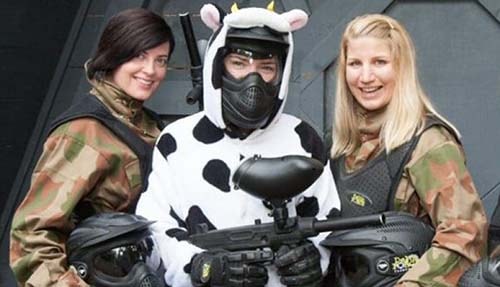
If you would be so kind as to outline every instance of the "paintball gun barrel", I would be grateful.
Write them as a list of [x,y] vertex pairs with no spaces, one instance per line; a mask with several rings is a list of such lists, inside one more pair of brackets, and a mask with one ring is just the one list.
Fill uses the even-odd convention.
[[203,110],[202,85],[202,63],[196,40],[194,34],[190,17],[189,13],[179,14],[181,24],[191,64],[190,70],[193,89],[187,94],[186,99],[187,103],[191,105],[198,102],[199,106],[199,110]]
[[288,223],[284,228],[278,229],[274,222],[266,223],[262,223],[258,221],[253,225],[217,230],[201,230],[201,233],[194,234],[189,237],[189,241],[193,244],[199,247],[207,250],[217,248],[231,251],[250,250],[268,247],[275,251],[282,245],[295,245],[310,237],[315,236],[322,232],[359,228],[368,225],[378,225],[386,223],[384,214],[377,214],[346,219],[334,219],[318,220],[313,217],[294,217],[288,219]]

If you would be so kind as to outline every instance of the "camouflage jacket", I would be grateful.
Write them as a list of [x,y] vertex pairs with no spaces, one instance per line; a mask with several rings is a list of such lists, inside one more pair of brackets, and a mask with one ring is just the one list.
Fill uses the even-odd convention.
[[[31,185],[26,196],[16,211],[12,222],[10,244],[10,264],[20,286],[87,286],[78,276],[74,268],[68,268],[65,253],[65,240],[74,227],[71,217],[75,207],[79,202],[86,201],[96,212],[125,211],[136,200],[141,189],[141,182],[139,160],[129,147],[118,138],[115,134],[95,118],[79,118],[62,124],[50,133],[44,144],[44,148],[32,175]],[[117,117],[149,144],[153,145],[159,131],[155,122],[143,113],[142,104],[134,100],[109,84],[94,84],[94,88],[91,92],[108,107],[112,114]]]
[[[487,234],[487,218],[481,201],[473,183],[471,176],[465,165],[465,157],[462,147],[444,127],[433,127],[424,131],[411,156],[410,160],[404,168],[402,177],[395,194],[395,209],[413,214],[431,224],[435,227],[436,233],[433,239],[432,246],[398,282],[397,286],[456,286],[461,275],[472,263],[476,262],[485,254]],[[362,144],[355,152],[346,158],[346,163],[348,170],[356,170],[365,165],[371,159],[376,157],[382,150],[379,143],[378,133],[380,126],[380,122],[376,120],[372,122],[367,120],[360,127]]]

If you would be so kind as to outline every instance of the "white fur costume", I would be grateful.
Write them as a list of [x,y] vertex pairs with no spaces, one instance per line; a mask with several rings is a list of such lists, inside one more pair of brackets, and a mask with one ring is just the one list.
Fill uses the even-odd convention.
[[[137,208],[137,213],[157,222],[152,227],[167,271],[165,277],[168,284],[174,287],[181,286],[191,286],[189,274],[184,269],[194,255],[202,250],[187,242],[176,238],[186,236],[187,232],[191,232],[198,223],[207,223],[211,227],[219,229],[253,224],[255,219],[260,219],[265,223],[273,220],[268,215],[270,211],[261,200],[250,195],[241,190],[234,190],[230,180],[234,172],[243,160],[257,154],[263,157],[277,157],[287,155],[303,155],[315,157],[326,163],[326,157],[321,139],[309,125],[290,115],[281,113],[286,99],[292,59],[293,43],[291,32],[305,25],[308,16],[301,10],[293,10],[282,14],[278,14],[262,8],[245,8],[228,15],[223,19],[223,25],[206,50],[203,74],[204,83],[204,111],[176,121],[165,128],[158,139],[153,156],[153,169],[149,179],[148,189],[140,198]],[[278,98],[283,101],[280,109],[269,125],[252,133],[244,140],[229,137],[223,130],[225,126],[222,116],[221,89],[214,89],[211,81],[213,61],[218,49],[224,46],[227,31],[229,27],[245,28],[264,25],[280,32],[285,32],[289,47]],[[290,216],[297,215],[323,217],[334,207],[341,208],[329,166],[326,166],[323,173],[317,181],[303,193],[294,198],[288,205]],[[201,11],[202,20],[214,30],[219,29],[219,16],[217,8],[209,4],[203,7]],[[269,266],[269,281],[267,286],[281,286],[275,267]],[[324,248],[319,247],[322,257],[322,269],[326,268],[329,254]],[[325,233],[312,240],[316,244],[328,234]]]

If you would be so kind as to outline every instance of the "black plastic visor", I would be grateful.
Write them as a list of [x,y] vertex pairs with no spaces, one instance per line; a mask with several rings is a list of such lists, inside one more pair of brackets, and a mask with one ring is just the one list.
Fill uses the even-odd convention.
[[153,270],[157,270],[159,268],[161,261],[159,251],[152,236],[150,235],[134,244],[116,247],[106,251],[95,257],[94,262],[95,269],[107,275],[115,277],[123,277],[127,275],[137,263],[143,262]]
[[228,48],[226,54],[233,53],[235,53],[244,56],[248,58],[257,59],[269,59],[273,58],[274,54],[271,52],[264,52],[266,53],[254,51],[248,49],[236,48]]
[[348,281],[350,286],[358,286],[370,273],[369,264],[364,257],[355,255],[344,255],[340,257],[340,261],[341,271],[345,277],[346,281]]

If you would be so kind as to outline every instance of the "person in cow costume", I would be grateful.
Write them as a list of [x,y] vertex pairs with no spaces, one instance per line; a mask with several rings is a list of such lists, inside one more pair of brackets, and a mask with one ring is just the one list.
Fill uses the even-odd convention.
[[[220,8],[212,4],[203,5],[200,13],[202,21],[214,31],[205,53],[203,73],[203,89],[204,111],[192,115],[171,123],[162,132],[156,143],[148,188],[138,202],[137,213],[157,222],[151,226],[166,268],[165,278],[168,285],[175,286],[319,286],[329,260],[329,252],[318,244],[327,234],[310,239],[297,246],[282,246],[275,255],[273,264],[262,265],[243,262],[241,253],[222,250],[202,250],[185,240],[188,235],[195,233],[198,225],[203,222],[212,230],[253,224],[257,218],[266,223],[273,220],[268,215],[271,209],[262,200],[232,186],[231,177],[242,162],[256,155],[263,157],[279,157],[289,155],[300,155],[315,158],[328,166],[327,155],[321,139],[311,126],[297,118],[282,112],[287,95],[293,52],[292,32],[304,26],[308,17],[302,10],[293,10],[280,14],[273,11],[272,7],[262,8],[238,8],[233,4],[232,13],[226,15]],[[325,217],[332,209],[339,207],[339,200],[329,167],[324,169],[323,173],[307,190],[288,201],[287,206],[290,215]]]

